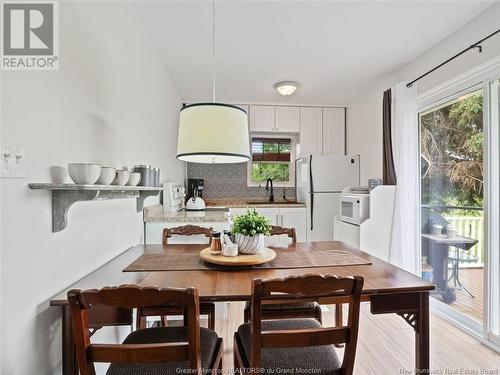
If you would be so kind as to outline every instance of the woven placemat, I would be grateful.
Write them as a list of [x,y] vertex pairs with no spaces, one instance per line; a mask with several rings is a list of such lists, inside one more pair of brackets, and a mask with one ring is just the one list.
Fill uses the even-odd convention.
[[341,266],[364,265],[371,264],[371,262],[344,250],[331,250],[291,251],[287,249],[275,249],[277,256],[273,261],[260,265],[255,266],[233,267],[218,265],[207,263],[201,260],[198,253],[189,252],[179,253],[144,254],[124,269],[123,272],[175,271],[210,270],[252,269],[281,269],[302,268],[325,267]]

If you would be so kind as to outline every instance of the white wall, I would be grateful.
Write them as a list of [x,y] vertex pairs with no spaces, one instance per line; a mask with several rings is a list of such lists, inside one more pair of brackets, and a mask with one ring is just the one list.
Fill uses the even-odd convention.
[[[367,82],[365,91],[348,104],[347,119],[347,154],[361,154],[361,181],[363,185],[370,178],[382,178],[382,104],[383,92],[398,82],[412,80],[472,44],[498,29],[500,16],[500,3],[496,3],[458,30],[415,59],[403,68],[395,72],[391,72],[371,82]],[[418,83],[419,94],[460,74],[500,54],[500,34],[483,43],[483,53],[472,51],[468,52],[430,75]]]
[[60,2],[60,71],[34,71],[2,72],[1,142],[24,144],[27,160],[26,179],[1,179],[1,311],[2,375],[58,374],[60,363],[60,329],[59,310],[47,307],[47,299],[129,247],[140,242],[142,237],[142,215],[135,210],[135,199],[78,203],[70,209],[68,229],[58,233],[51,233],[51,200],[49,192],[28,190],[27,183],[49,181],[48,167],[75,161],[91,161],[119,166],[146,163],[160,166],[163,179],[183,180],[185,166],[175,160],[178,118],[181,101],[131,2]]

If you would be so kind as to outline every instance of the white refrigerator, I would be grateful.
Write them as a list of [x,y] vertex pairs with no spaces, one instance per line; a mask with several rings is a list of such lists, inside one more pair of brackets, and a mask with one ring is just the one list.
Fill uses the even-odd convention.
[[359,155],[352,156],[334,155],[328,156],[310,155],[296,160],[296,192],[298,201],[306,203],[307,207],[307,241],[333,241],[333,229],[334,217],[340,212],[340,196],[344,188],[348,186],[360,186],[360,165]]

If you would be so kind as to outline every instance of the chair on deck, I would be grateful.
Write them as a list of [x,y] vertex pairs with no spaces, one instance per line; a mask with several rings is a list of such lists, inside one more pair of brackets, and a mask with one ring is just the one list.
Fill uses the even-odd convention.
[[[252,287],[251,321],[240,326],[234,336],[234,365],[236,370],[242,373],[258,368],[264,373],[303,373],[351,375],[353,371],[357,342],[360,307],[360,300],[363,283],[363,278],[359,276],[349,277],[307,275],[282,279],[262,280],[254,280]],[[346,326],[332,327],[324,327],[314,319],[264,320],[263,313],[265,304],[287,303],[291,300],[314,300],[319,303],[335,303],[341,301],[349,305],[348,321]],[[342,344],[343,342],[345,346],[342,362],[338,359],[334,345]]]
[[[142,307],[137,309],[137,327],[141,329],[146,328],[146,316],[161,316],[161,325],[165,327],[168,325],[167,317],[183,315],[183,311],[174,305],[169,306],[158,306]],[[199,235],[204,235],[208,240],[208,244],[211,245],[213,228],[208,228],[190,225],[186,225],[173,228],[166,228],[163,230],[162,243],[165,248],[168,248],[168,240],[174,235],[184,236]],[[200,315],[208,315],[208,328],[215,330],[215,304],[210,302],[200,302]]]
[[[145,288],[134,285],[125,285],[117,287],[106,287],[99,290],[72,290],[68,292],[68,298],[71,308],[73,323],[76,354],[81,375],[95,375],[94,363],[100,362],[111,363],[106,375],[163,374],[185,372],[199,373],[220,369],[222,365],[222,339],[212,330],[199,327],[199,304],[198,293],[196,289]],[[91,332],[88,323],[88,313],[97,306],[117,307],[129,310],[144,306],[161,305],[174,303],[183,309],[187,325],[183,327],[165,327],[149,328],[135,331],[128,335],[122,344],[93,344],[90,340]]]
[[[305,303],[300,303],[269,305],[264,305],[262,313],[263,319],[274,319],[297,318],[313,318],[322,323],[322,315],[321,308],[316,302],[303,302]],[[296,232],[295,228],[287,228],[279,226],[271,226],[271,236],[286,235],[290,238],[294,245],[296,242]],[[246,302],[244,310],[244,321],[247,322],[250,320],[250,312],[251,306],[250,302]]]

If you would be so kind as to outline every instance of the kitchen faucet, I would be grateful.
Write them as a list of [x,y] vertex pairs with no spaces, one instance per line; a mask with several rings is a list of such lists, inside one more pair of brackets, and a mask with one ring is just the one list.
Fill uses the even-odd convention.
[[271,178],[268,178],[266,182],[266,186],[265,189],[266,191],[269,190],[269,184],[270,186],[270,191],[269,202],[274,202],[273,186],[273,182]]

